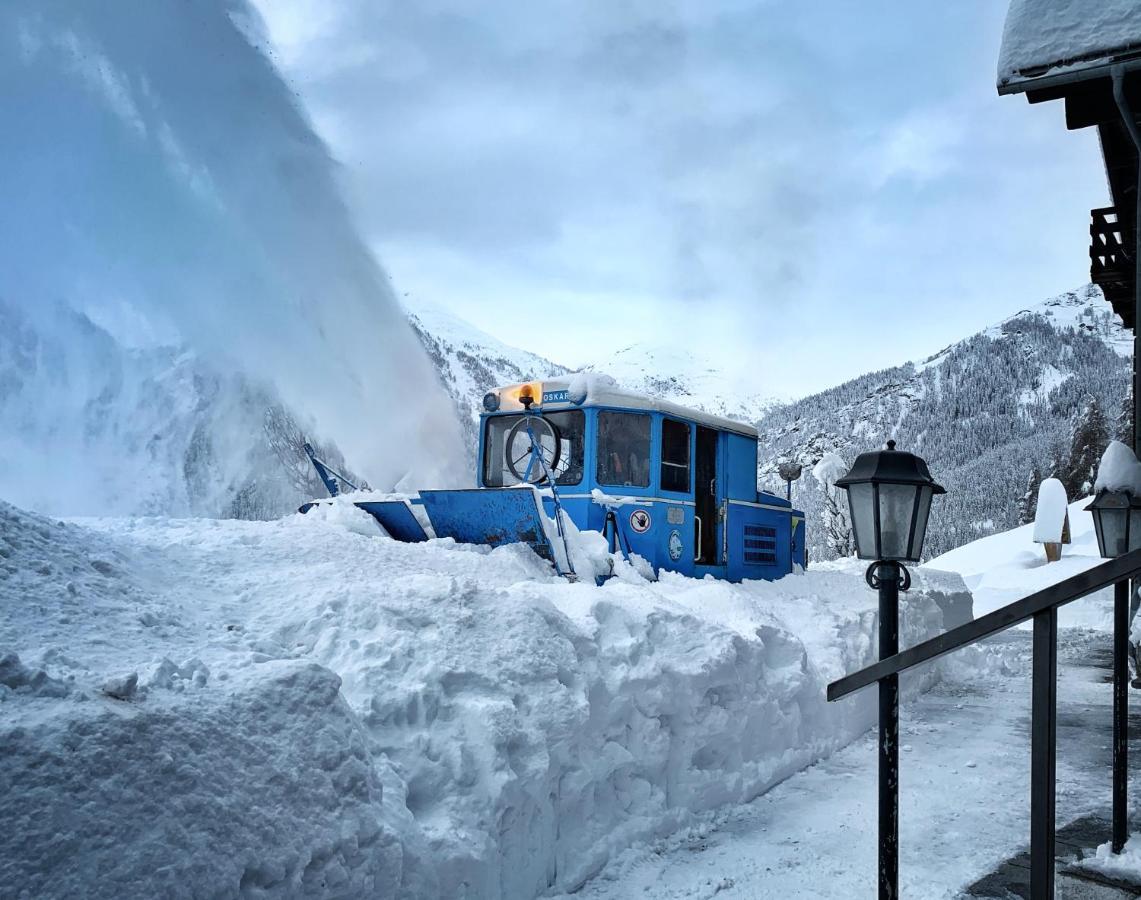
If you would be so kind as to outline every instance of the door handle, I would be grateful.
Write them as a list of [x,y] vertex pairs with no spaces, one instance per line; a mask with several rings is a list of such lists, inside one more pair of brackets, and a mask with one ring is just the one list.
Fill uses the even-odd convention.
[[700,561],[701,556],[702,532],[702,520],[700,516],[695,515],[695,522],[697,526],[697,531],[695,553],[694,561],[696,562]]

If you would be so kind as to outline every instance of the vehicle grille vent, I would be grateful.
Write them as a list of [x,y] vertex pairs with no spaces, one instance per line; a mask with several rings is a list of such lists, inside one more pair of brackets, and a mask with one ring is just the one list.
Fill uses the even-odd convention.
[[776,529],[772,527],[747,523],[744,527],[744,563],[752,565],[775,565],[777,561],[776,556]]

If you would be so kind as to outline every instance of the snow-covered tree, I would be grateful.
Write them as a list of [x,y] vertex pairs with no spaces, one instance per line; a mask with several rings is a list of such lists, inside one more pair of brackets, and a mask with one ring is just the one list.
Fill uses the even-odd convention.
[[848,470],[848,466],[839,455],[830,452],[825,454],[813,468],[813,475],[822,486],[824,495],[822,524],[826,543],[829,551],[839,558],[853,555],[855,548],[847,494],[835,484]]
[[1098,463],[1110,439],[1108,423],[1095,397],[1090,397],[1075,423],[1069,456],[1063,477],[1059,476],[1069,497],[1076,498],[1092,492]]
[[1028,478],[1026,490],[1019,502],[1019,525],[1025,525],[1034,521],[1037,507],[1037,498],[1042,479],[1041,472],[1037,464],[1033,464]]
[[1134,417],[1132,391],[1131,386],[1124,397],[1117,417],[1114,423],[1114,438],[1131,447],[1133,446],[1134,430]]

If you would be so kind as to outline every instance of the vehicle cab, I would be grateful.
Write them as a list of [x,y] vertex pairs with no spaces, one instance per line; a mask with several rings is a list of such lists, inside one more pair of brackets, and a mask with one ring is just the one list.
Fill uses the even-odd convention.
[[604,376],[578,375],[508,386],[487,393],[481,418],[477,481],[480,488],[504,488],[535,480],[524,466],[531,439],[519,440],[525,429],[526,404],[547,423],[536,426],[564,510],[579,528],[605,532],[607,509],[611,508],[631,551],[646,559],[656,569],[700,577],[707,574],[735,581],[758,578],[775,579],[806,565],[804,515],[783,498],[757,489],[757,432],[752,426],[624,390]]

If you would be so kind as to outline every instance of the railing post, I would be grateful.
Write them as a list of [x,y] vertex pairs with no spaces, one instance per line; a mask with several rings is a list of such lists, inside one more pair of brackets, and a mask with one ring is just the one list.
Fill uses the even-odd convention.
[[1112,848],[1114,853],[1120,853],[1128,838],[1127,789],[1128,770],[1127,763],[1128,733],[1128,682],[1129,622],[1129,582],[1121,581],[1114,585],[1113,672],[1113,780],[1112,803]]
[[[879,900],[898,900],[898,674],[893,674],[879,680],[879,781],[878,818]],[[894,656],[898,651],[898,611],[900,572],[898,563],[885,562],[878,565],[879,591],[879,651],[881,660]]]
[[1057,607],[1052,607],[1033,616],[1032,709],[1031,826],[1031,900],[1053,900],[1055,872],[1056,699]]

